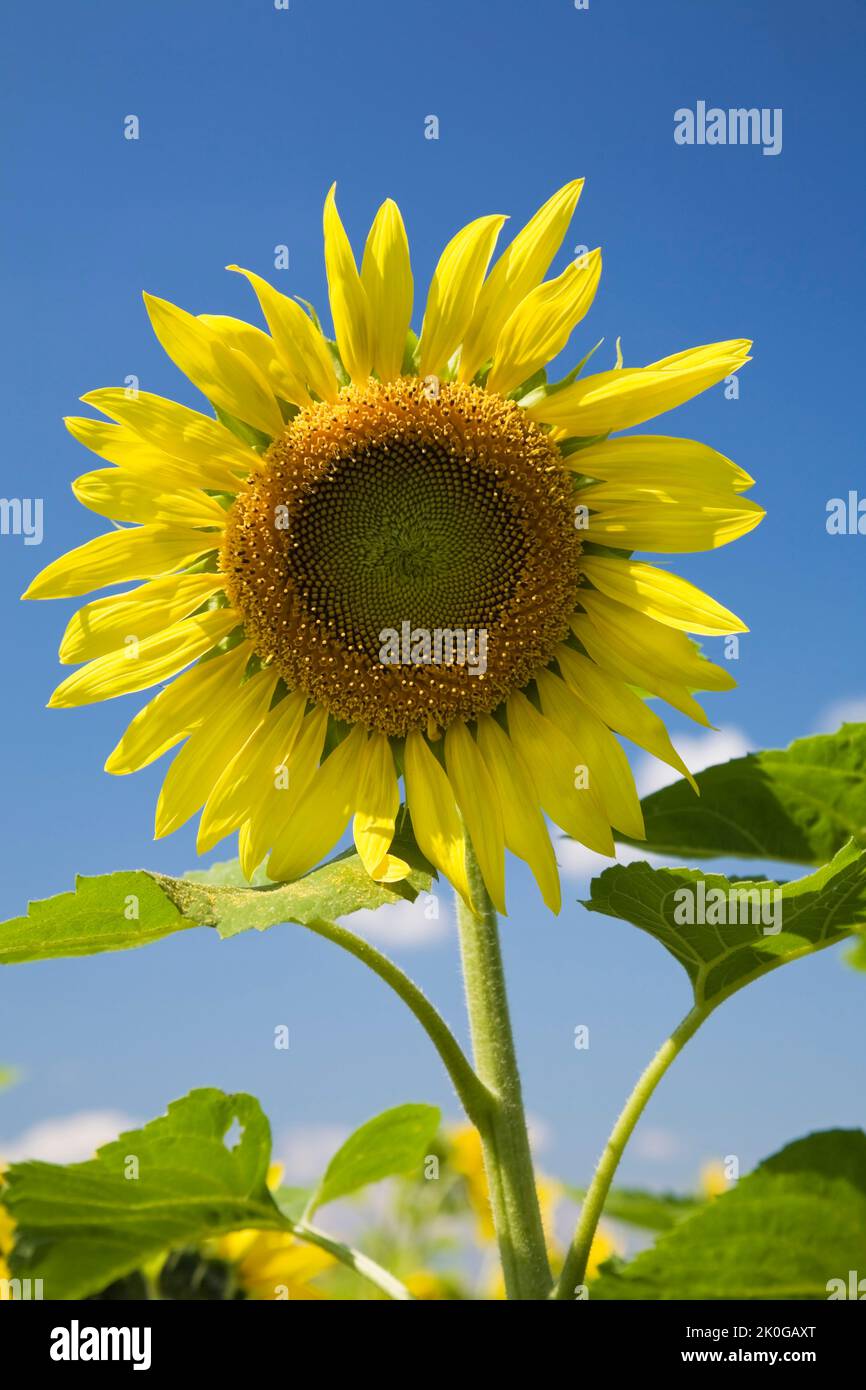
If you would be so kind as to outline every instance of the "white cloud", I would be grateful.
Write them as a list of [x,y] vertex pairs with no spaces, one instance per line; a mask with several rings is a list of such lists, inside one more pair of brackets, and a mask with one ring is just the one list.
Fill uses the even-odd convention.
[[573,840],[562,839],[555,842],[556,857],[564,878],[581,882],[587,882],[615,863],[625,864],[637,861],[645,861],[656,866],[664,865],[668,861],[659,856],[650,854],[639,847],[624,844],[618,845],[616,857],[607,857],[593,851]]
[[640,1127],[635,1133],[631,1146],[631,1153],[650,1161],[664,1162],[676,1157],[681,1147],[679,1137],[671,1131],[658,1127]]
[[823,708],[816,719],[815,733],[832,733],[837,731],[844,722],[862,723],[866,721],[866,696],[851,696],[834,702]]
[[125,1113],[116,1111],[85,1111],[39,1122],[14,1139],[7,1141],[0,1137],[0,1158],[5,1163],[31,1159],[63,1164],[84,1161],[90,1158],[101,1145],[117,1138],[120,1133],[137,1127],[139,1122]]
[[[723,726],[719,729],[697,734],[676,735],[673,742],[686,765],[694,774],[713,765],[746,755],[752,748],[751,742],[743,731],[733,726]],[[639,793],[643,797],[679,779],[680,774],[673,768],[647,755],[641,758],[636,770],[636,777]]]
[[535,1156],[549,1149],[553,1138],[553,1130],[548,1121],[536,1115],[529,1113],[527,1117],[527,1126],[531,1149]]
[[283,1181],[288,1184],[305,1184],[320,1178],[332,1156],[348,1137],[349,1127],[332,1124],[295,1126],[281,1135],[276,1141],[274,1147],[274,1158],[284,1166]]
[[[590,879],[615,863],[626,864],[643,860],[655,868],[679,864],[678,859],[650,853],[638,846],[618,844],[615,858],[604,857],[571,840],[564,838],[555,842],[557,859],[564,878],[588,884]],[[739,728],[723,727],[703,734],[687,735],[675,738],[677,749],[687,766],[695,773],[709,766],[745,755],[751,748],[748,738]],[[643,797],[679,779],[677,771],[647,755],[640,759],[635,770],[635,778],[639,795]]]
[[451,922],[450,904],[444,899],[442,885],[435,885],[436,891],[421,893],[413,903],[402,899],[375,909],[358,911],[340,920],[346,927],[373,942],[395,948],[411,949],[427,947],[441,941],[448,933]]

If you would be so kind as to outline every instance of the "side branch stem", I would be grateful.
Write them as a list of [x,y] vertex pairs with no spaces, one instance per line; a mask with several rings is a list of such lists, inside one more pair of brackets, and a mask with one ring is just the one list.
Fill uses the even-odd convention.
[[446,1068],[468,1118],[480,1129],[486,1122],[493,1099],[484,1083],[475,1072],[452,1032],[434,1006],[415,983],[392,961],[368,942],[351,931],[325,919],[312,919],[304,924],[308,929],[340,946],[361,961],[389,985],[414,1014],[430,1038]]
[[695,1006],[659,1049],[640,1077],[618,1118],[599,1161],[582,1206],[576,1233],[552,1297],[558,1300],[572,1299],[583,1282],[594,1236],[621,1157],[635,1127],[649,1100],[673,1061],[706,1018],[711,1010]]

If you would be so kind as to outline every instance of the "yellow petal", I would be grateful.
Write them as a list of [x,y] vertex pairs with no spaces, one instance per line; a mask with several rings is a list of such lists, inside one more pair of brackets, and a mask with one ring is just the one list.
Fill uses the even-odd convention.
[[274,764],[270,783],[252,808],[246,831],[239,842],[242,869],[248,878],[262,862],[268,849],[275,844],[291,814],[292,807],[304,794],[319,764],[328,727],[328,713],[322,706],[315,706],[305,717],[297,734],[292,739],[282,759]]
[[563,678],[575,694],[607,725],[679,772],[696,786],[688,769],[673,747],[663,722],[633,690],[582,654],[563,644],[557,648],[555,653]]
[[411,873],[411,866],[404,860],[390,853],[385,855],[369,874],[378,883],[390,883],[402,881]]
[[715,636],[749,631],[740,619],[693,585],[676,575],[642,562],[616,558],[587,555],[581,561],[582,571],[599,590],[610,598],[644,613],[647,617],[687,632]]
[[424,855],[448,880],[471,907],[471,900],[465,861],[466,849],[464,833],[452,788],[444,771],[420,733],[413,729],[406,738],[404,771],[407,801],[416,840]]
[[644,823],[633,776],[623,749],[604,724],[574,696],[563,681],[548,671],[538,672],[536,679],[543,712],[568,738],[575,752],[577,762],[584,765],[610,824],[631,838],[644,839]]
[[147,688],[174,675],[215,646],[241,623],[240,615],[232,608],[219,608],[188,618],[140,641],[133,638],[125,643],[123,648],[99,657],[72,673],[54,691],[49,702],[51,708],[78,706],[109,699]]
[[330,402],[336,399],[338,392],[335,370],[328,346],[322,334],[300,304],[278,291],[257,274],[233,264],[226,269],[244,275],[256,293],[275,345],[281,359],[292,376],[304,382],[320,399]]
[[280,769],[286,765],[301,725],[306,704],[306,696],[301,692],[293,692],[268,711],[243,746],[226,766],[214,786],[203,809],[197,840],[197,852],[205,853],[254,814],[258,806],[272,791]]
[[420,364],[419,371],[422,377],[441,370],[461,343],[471,320],[486,271],[500,230],[506,219],[503,215],[490,215],[476,219],[456,234],[444,249],[433,276],[428,295],[419,347]]
[[704,727],[712,727],[705,713],[684,684],[662,678],[655,670],[651,670],[625,651],[604,639],[586,614],[575,614],[570,621],[571,628],[593,661],[605,670],[618,676],[628,684],[647,691],[670,704],[674,708]]
[[60,645],[59,657],[62,663],[69,664],[91,660],[117,650],[131,637],[141,640],[187,617],[223,586],[224,577],[216,572],[162,577],[120,596],[112,595],[86,605],[75,613],[69,622]]
[[144,299],[154,332],[167,355],[213,404],[271,437],[279,435],[283,428],[283,419],[273,392],[265,377],[247,356],[225,345],[218,333],[193,315],[166,301],[145,293]]
[[641,368],[621,368],[579,379],[569,386],[528,405],[529,413],[536,420],[550,424],[574,436],[589,437],[629,428],[678,406],[737,371],[749,360],[750,341],[732,340],[695,348]]
[[277,673],[267,668],[256,673],[229,698],[208,710],[204,722],[195,729],[174,759],[163,784],[157,804],[155,822],[155,838],[162,838],[182,825],[203,806],[223,769],[259,724],[268,708],[277,682]]
[[579,450],[563,459],[563,465],[587,476],[630,486],[702,488],[710,492],[745,491],[755,483],[747,472],[720,453],[700,442],[682,438],[663,436],[634,435],[610,440]]
[[537,804],[537,795],[529,773],[521,761],[508,736],[491,716],[485,715],[478,719],[478,745],[494,783],[502,815],[506,847],[529,864],[547,906],[555,914],[561,909],[561,894],[558,871],[551,841],[542,815]]
[[718,548],[741,537],[758,525],[765,515],[764,509],[751,500],[728,493],[711,494],[702,490],[681,488],[644,488],[623,483],[603,483],[580,490],[576,497],[590,509],[586,534],[593,540],[616,548],[646,550],[658,553],[687,553]]
[[513,310],[542,280],[565,235],[584,184],[583,178],[570,182],[556,192],[534,215],[501,255],[481,288],[463,346],[459,377],[460,381],[469,381],[493,354],[500,332]]
[[[147,392],[139,392],[131,397],[122,388],[103,388],[86,394],[81,400],[121,424],[125,438],[129,433],[155,450],[189,465],[188,482],[210,489],[236,491],[238,482],[260,466],[259,455],[217,420],[175,402]],[[143,458],[99,450],[102,456],[118,464],[145,462]],[[97,425],[103,430],[116,428],[88,420],[92,432]],[[67,421],[67,426],[82,425],[83,421]]]
[[[64,417],[64,425],[76,440],[105,460],[119,465],[146,468],[157,464],[171,467],[179,464],[178,460],[171,460],[130,429],[124,426],[86,417]],[[189,472],[181,475],[190,482]],[[233,478],[233,484],[237,484],[237,478]]]
[[203,661],[176,679],[145,706],[131,722],[105,764],[105,770],[114,775],[124,775],[149,765],[203,723],[211,709],[221,707],[239,684],[252,652],[252,643],[242,642],[227,652]]
[[363,727],[356,724],[314,774],[305,790],[293,803],[282,831],[275,843],[268,864],[268,876],[275,881],[294,880],[315,866],[337,842],[345,829],[355,804],[361,754],[365,739]]
[[244,354],[253,362],[276,395],[289,402],[305,407],[312,404],[311,398],[302,382],[287,369],[277,352],[274,340],[260,329],[232,316],[201,314],[199,320],[217,332],[226,346]]
[[[400,801],[398,782],[389,740],[383,733],[373,733],[362,752],[357,798],[357,806],[353,824],[354,843],[367,871],[372,877],[377,878],[392,844]],[[393,866],[384,865],[386,870]]]
[[366,291],[358,273],[350,243],[338,213],[335,201],[335,185],[331,186],[325,202],[324,217],[325,260],[331,310],[337,344],[344,367],[353,381],[362,383],[370,376],[373,359],[370,324],[370,313]]
[[721,691],[735,688],[736,682],[730,672],[712,664],[700,655],[695,646],[682,632],[671,629],[597,591],[580,589],[580,601],[604,642],[664,680],[680,683],[694,689]]
[[505,912],[504,847],[504,828],[495,786],[477,744],[463,722],[450,724],[445,736],[445,752],[447,775],[466,826],[486,888],[495,907],[501,914]]
[[143,526],[112,531],[89,541],[55,560],[34,578],[23,597],[44,599],[77,596],[91,590],[129,581],[145,579],[184,568],[219,545],[221,533],[214,531],[182,530],[174,527]]
[[554,821],[572,837],[598,853],[608,856],[614,855],[614,843],[609,824],[592,783],[576,785],[578,769],[571,743],[558,727],[539,712],[521,692],[514,692],[508,700],[507,713],[511,738],[524,763],[530,768],[543,807]]
[[407,334],[410,325],[413,303],[413,282],[408,241],[402,218],[397,204],[388,198],[379,208],[367,239],[362,262],[361,279],[367,298],[372,339],[373,367],[381,380],[388,381],[400,375]]
[[571,263],[559,277],[540,285],[522,300],[508,319],[497,341],[491,370],[486,389],[506,395],[554,358],[566,345],[573,329],[586,314],[594,299],[602,268],[601,252],[597,249],[577,262]]
[[118,467],[98,470],[83,475],[73,482],[72,490],[78,501],[98,514],[120,521],[165,525],[221,527],[225,524],[226,511],[217,501],[200,489],[178,488],[169,479],[169,470],[134,470]]
[[[177,490],[184,491],[199,490],[200,479],[184,462],[158,451],[123,426],[74,418],[65,422],[75,436],[80,438],[76,427],[81,424],[98,426],[102,434],[90,444],[86,437],[80,439],[95,452],[118,454],[117,465],[131,482],[150,483],[152,492]],[[98,491],[100,482],[115,470],[101,470],[83,476],[85,480],[92,480],[93,485]],[[83,489],[84,495],[79,494],[81,479],[72,485],[74,492],[83,505],[89,505],[86,481]],[[231,491],[236,493],[240,480],[235,475],[231,480]],[[114,431],[114,436],[108,435],[107,431]]]

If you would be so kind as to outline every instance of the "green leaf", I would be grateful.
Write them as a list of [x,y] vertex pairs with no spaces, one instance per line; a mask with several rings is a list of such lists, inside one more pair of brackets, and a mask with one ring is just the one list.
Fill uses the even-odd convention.
[[276,924],[292,921],[302,923],[321,918],[332,920],[362,909],[373,910],[404,897],[414,900],[420,890],[429,885],[429,878],[417,871],[401,883],[382,886],[370,878],[356,853],[348,852],[302,878],[287,884],[267,884],[257,887],[212,886],[192,874],[183,880],[158,878],[165,891],[183,914],[204,925],[216,926],[221,938],[228,938],[250,929],[264,930]]
[[220,422],[240,439],[258,452],[263,452],[269,447],[272,437],[257,428],[241,420],[211,402],[217,418]]
[[866,972],[866,939],[862,936],[846,955],[846,959],[849,965],[856,969]]
[[742,881],[683,868],[656,869],[643,862],[610,867],[592,882],[586,908],[630,922],[656,938],[685,969],[692,984],[696,1005],[713,1007],[740,988],[777,967],[842,940],[866,922],[866,853],[851,841],[829,864],[812,874],[782,886],[770,880]]
[[225,939],[252,928],[262,930],[280,923],[339,917],[364,908],[373,909],[403,897],[412,900],[430,879],[420,870],[399,884],[379,885],[369,878],[358,856],[351,851],[292,883],[245,887],[237,865],[228,863],[178,879],[146,871],[127,871],[77,880],[75,892],[31,904],[28,915],[0,925],[0,965],[129,949],[144,945],[193,926],[214,926]]
[[75,891],[30,904],[28,915],[0,924],[0,963],[5,964],[128,949],[157,941],[173,933],[193,926],[162,888],[157,876],[144,871],[122,871],[98,877],[77,877]]
[[282,1185],[273,1192],[273,1197],[281,1213],[294,1225],[300,1223],[306,1210],[309,1206],[311,1198],[315,1189],[308,1187]]
[[[638,1189],[612,1188],[606,1199],[603,1213],[604,1217],[646,1230],[659,1232],[668,1230],[701,1207],[704,1203],[696,1197],[670,1193],[660,1194]],[[586,1195],[585,1190],[568,1187],[567,1192],[572,1199],[582,1203]]]
[[99,1291],[166,1249],[195,1244],[208,1237],[244,1228],[285,1229],[286,1225],[266,1186],[271,1144],[269,1124],[256,1100],[247,1095],[202,1088],[171,1104],[166,1115],[103,1146],[91,1161],[64,1166],[41,1162],[14,1163],[7,1171],[4,1201],[17,1224],[17,1241],[11,1260],[14,1275],[43,1279],[46,1299],[77,1299]]
[[861,1131],[831,1130],[798,1140],[767,1160],[729,1192],[710,1201],[617,1273],[605,1271],[591,1286],[592,1299],[647,1300],[695,1299],[824,1300],[840,1287],[829,1282],[837,1278],[847,1286],[851,1269],[863,1275],[866,1246],[866,1135]]
[[709,768],[695,776],[701,793],[698,798],[683,779],[643,799],[646,840],[638,843],[647,850],[665,854],[708,856],[729,855],[819,865],[825,863],[850,837],[866,844],[866,724],[845,724],[837,733],[797,739],[788,749],[762,751]]
[[403,375],[417,375],[419,338],[410,328],[407,333],[401,369]]
[[429,1151],[440,1122],[440,1111],[436,1107],[420,1104],[405,1104],[385,1112],[364,1124],[351,1135],[332,1158],[310,1204],[309,1211],[385,1178],[413,1170],[420,1172],[422,1163]]

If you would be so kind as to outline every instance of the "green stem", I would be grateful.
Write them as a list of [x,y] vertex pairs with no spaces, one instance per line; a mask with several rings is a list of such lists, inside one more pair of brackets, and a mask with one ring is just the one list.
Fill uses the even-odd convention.
[[300,1239],[323,1249],[378,1288],[391,1299],[403,1301],[413,1300],[413,1295],[401,1281],[360,1251],[332,1238],[314,1226],[302,1222],[289,1224],[293,1233]]
[[488,897],[473,850],[467,848],[467,867],[471,897],[480,909],[473,912],[457,894],[457,913],[468,1012],[477,1074],[491,1096],[489,1111],[476,1123],[481,1135],[492,1208],[508,1299],[543,1300],[550,1294],[551,1278],[538,1201],[507,999],[496,913]]
[[678,1054],[704,1021],[711,1010],[704,1006],[695,1006],[662,1045],[641,1075],[618,1118],[599,1161],[582,1206],[576,1233],[552,1297],[558,1300],[572,1299],[583,1282],[594,1236],[621,1157],[636,1125],[655,1089]]
[[479,1128],[484,1125],[493,1100],[482,1080],[475,1072],[456,1039],[439,1013],[415,983],[392,961],[368,942],[345,928],[324,919],[314,919],[302,924],[308,929],[340,946],[365,964],[391,987],[415,1015],[435,1046],[447,1070],[467,1116]]

